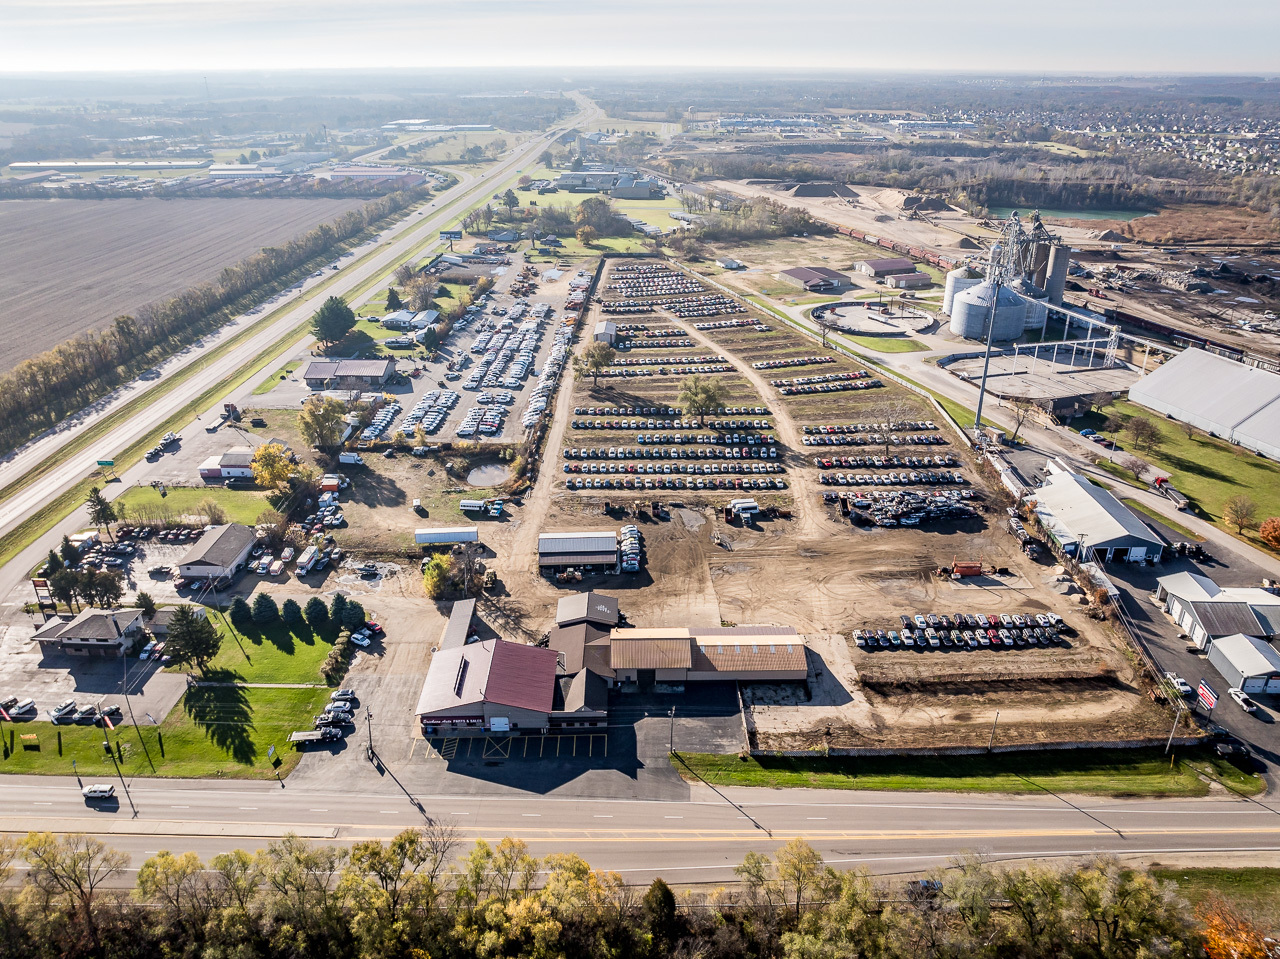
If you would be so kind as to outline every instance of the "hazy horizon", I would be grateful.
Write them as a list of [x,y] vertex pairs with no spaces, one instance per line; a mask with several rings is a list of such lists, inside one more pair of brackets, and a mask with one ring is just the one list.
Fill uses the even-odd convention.
[[568,69],[685,69],[856,71],[1113,75],[1280,74],[1274,38],[1280,30],[1280,3],[1242,0],[1223,12],[1188,0],[1115,2],[1080,0],[1069,8],[1033,8],[1007,0],[983,0],[963,6],[928,0],[906,13],[869,4],[815,0],[800,12],[757,0],[654,1],[628,6],[583,0],[341,0],[7,0],[0,50],[5,75],[270,70],[385,70],[480,67]]

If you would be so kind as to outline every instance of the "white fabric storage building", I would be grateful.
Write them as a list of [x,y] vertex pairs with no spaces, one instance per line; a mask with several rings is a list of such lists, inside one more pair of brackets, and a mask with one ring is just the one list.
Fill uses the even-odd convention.
[[1159,537],[1104,488],[1093,485],[1086,477],[1059,469],[1050,475],[1043,486],[1033,492],[1028,498],[1043,526],[1068,555],[1077,555],[1082,545],[1091,558],[1104,562],[1116,560],[1137,562],[1161,556],[1164,544]]
[[1209,648],[1208,659],[1228,683],[1230,687],[1242,689],[1245,693],[1280,693],[1280,654],[1265,640],[1241,634],[1220,638]]
[[1154,411],[1187,423],[1270,458],[1280,459],[1280,375],[1253,367],[1198,349],[1188,349],[1138,381],[1130,388],[1129,399]]

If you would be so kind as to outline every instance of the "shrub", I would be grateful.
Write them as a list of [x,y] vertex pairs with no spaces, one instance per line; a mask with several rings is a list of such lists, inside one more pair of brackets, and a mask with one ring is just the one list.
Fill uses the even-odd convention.
[[243,597],[237,596],[232,602],[229,613],[230,620],[235,627],[242,629],[249,625],[253,620],[252,610],[247,602]]
[[306,622],[315,629],[319,630],[327,624],[329,617],[328,607],[320,597],[314,596],[308,600],[304,612]]
[[291,598],[283,602],[280,612],[280,616],[283,623],[290,625],[294,625],[303,622],[303,613],[301,608],[296,601]]
[[428,597],[434,599],[440,598],[447,588],[449,572],[449,562],[443,555],[436,555],[429,560],[424,569],[423,576],[423,585]]
[[251,613],[252,621],[260,625],[268,624],[276,620],[279,615],[279,610],[275,601],[269,594],[260,593],[255,596],[252,606]]

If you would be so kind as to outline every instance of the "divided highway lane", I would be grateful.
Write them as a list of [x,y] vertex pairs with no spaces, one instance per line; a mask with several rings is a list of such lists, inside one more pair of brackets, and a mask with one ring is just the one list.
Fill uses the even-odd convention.
[[[605,800],[532,796],[500,798],[418,796],[425,814],[456,823],[462,843],[513,836],[526,840],[536,856],[556,851],[578,852],[596,868],[620,871],[630,882],[646,882],[658,874],[681,883],[727,881],[748,850],[770,852],[794,836],[805,838],[832,864],[887,874],[929,869],[967,851],[1002,859],[1071,857],[1106,851],[1143,861],[1174,861],[1191,854],[1236,864],[1252,853],[1280,853],[1280,817],[1270,805],[1246,800],[1137,801],[893,793],[785,792],[694,787],[685,801]],[[389,839],[399,830],[424,823],[424,815],[404,793],[298,789],[273,783],[205,783],[135,780],[130,787],[139,813],[134,819],[127,800],[111,810],[89,810],[72,780],[19,776],[0,783],[0,832],[19,833],[34,829],[95,834],[131,855],[133,868],[160,848],[193,850],[205,858],[233,848],[255,849],[291,830],[316,841],[346,844],[363,839]]]
[[[86,451],[68,457],[38,483],[0,503],[0,534],[7,532],[48,501],[92,472],[98,458],[125,448],[205,390],[209,384],[227,376],[300,325],[314,312],[318,302],[306,299],[232,349],[217,353],[221,343],[211,341],[201,349],[189,350],[169,365],[175,371],[209,354],[218,354],[205,370],[129,418]],[[450,196],[446,196],[382,234],[377,241],[384,248],[366,259],[334,275],[337,280],[325,289],[324,295],[346,295],[371,279],[385,274],[430,234],[449,225],[465,208],[486,198],[494,182],[501,182],[522,166],[534,160],[547,145],[575,123],[590,118],[599,110],[585,103],[583,112],[567,123],[522,145]],[[6,595],[21,582],[25,573],[61,534],[61,529],[47,535],[0,571],[0,595]],[[53,453],[22,453],[0,471],[15,470],[9,478],[14,479],[49,455],[57,456],[56,447]],[[57,437],[58,449],[79,432],[94,420],[93,416]],[[125,475],[123,483],[109,486],[107,492],[127,488],[132,477]],[[443,212],[430,212],[435,205],[448,206]],[[265,368],[258,372],[265,377],[271,370]]]

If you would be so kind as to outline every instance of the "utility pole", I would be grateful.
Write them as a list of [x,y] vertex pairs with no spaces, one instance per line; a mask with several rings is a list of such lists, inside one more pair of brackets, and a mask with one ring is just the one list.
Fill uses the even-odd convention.
[[[994,333],[994,324],[1000,291],[1003,285],[999,277],[993,277],[991,281],[992,287],[992,301],[989,314],[989,321],[984,354],[983,367],[974,425],[975,436],[980,435],[982,412],[989,369],[989,364]],[[994,267],[990,272],[995,273]]]
[[367,757],[370,762],[374,762],[374,751],[372,742],[371,721],[372,716],[370,707],[366,706],[367,745],[366,750]]
[[674,722],[675,708],[673,705],[669,712],[670,723],[669,738],[669,755],[674,755]]
[[105,752],[111,757],[117,773],[121,781],[126,797],[129,802],[135,819],[137,815],[136,805],[134,805],[118,761],[112,748],[109,739],[104,738],[103,745]]
[[1179,701],[1176,705],[1176,710],[1175,717],[1168,740],[1166,745],[1165,754],[1169,753],[1174,735],[1183,710],[1183,704]]
[[988,752],[992,751],[997,724],[998,722],[999,712],[997,709],[995,716],[989,739]]

